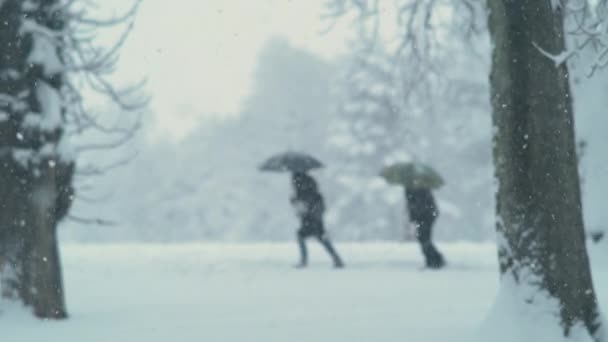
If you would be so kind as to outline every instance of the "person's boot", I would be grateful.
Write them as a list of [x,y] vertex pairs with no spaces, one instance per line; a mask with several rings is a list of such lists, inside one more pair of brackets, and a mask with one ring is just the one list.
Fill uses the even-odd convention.
[[426,264],[427,268],[432,269],[440,269],[444,267],[445,265],[445,261],[442,255],[437,252],[432,258],[428,258]]
[[445,266],[445,261],[442,255],[431,242],[426,242],[422,246],[423,253],[425,257],[425,264],[426,268],[431,269],[439,269]]
[[345,267],[344,263],[343,262],[339,255],[338,255],[332,247],[332,254],[331,254],[333,261],[333,267],[336,269],[341,269]]
[[345,266],[342,260],[335,250],[334,251],[332,247],[332,256],[334,265],[332,266],[337,269],[341,269],[345,267]]
[[318,239],[319,241],[333,260],[334,268],[339,269],[344,268],[344,264],[331,243],[327,238],[326,236],[320,236]]

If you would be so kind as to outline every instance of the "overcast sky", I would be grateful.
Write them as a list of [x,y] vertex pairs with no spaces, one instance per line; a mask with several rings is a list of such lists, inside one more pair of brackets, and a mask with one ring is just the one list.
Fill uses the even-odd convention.
[[[339,27],[327,35],[319,34],[328,24],[320,19],[324,0],[177,0],[170,2],[163,0],[144,0],[139,11],[134,29],[122,51],[119,74],[121,80],[147,76],[149,80],[147,89],[153,96],[151,107],[157,118],[157,126],[174,136],[179,136],[185,133],[206,115],[221,115],[238,112],[240,100],[248,93],[257,54],[262,44],[272,35],[282,35],[289,39],[293,45],[307,49],[325,58],[331,58],[344,51],[346,32],[345,27]],[[112,10],[118,11],[127,1],[116,2]],[[102,6],[111,5],[103,1]]]

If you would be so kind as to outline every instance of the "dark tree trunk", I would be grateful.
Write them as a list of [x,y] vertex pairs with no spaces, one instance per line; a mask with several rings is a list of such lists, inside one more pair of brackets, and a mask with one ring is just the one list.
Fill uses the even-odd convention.
[[44,35],[53,32],[59,36],[65,26],[64,17],[58,0],[6,0],[0,2],[0,103],[0,112],[3,116],[0,125],[0,254],[2,265],[2,292],[4,296],[19,298],[24,304],[32,306],[35,316],[42,318],[65,318],[66,314],[56,233],[58,223],[66,214],[70,206],[73,190],[72,186],[73,162],[62,155],[61,149],[65,111],[62,90],[65,75],[62,68],[62,47],[55,44],[58,40],[51,40]]
[[[565,64],[558,65],[539,50],[541,49],[554,56],[565,50],[562,12],[551,8],[551,1],[529,0],[488,0],[490,34],[494,45],[492,70],[490,78],[492,92],[493,120],[495,126],[494,145],[494,161],[498,183],[497,202],[497,229],[499,241],[499,258],[501,277],[520,286],[527,286],[534,289],[533,293],[547,294],[559,303],[554,314],[558,317],[565,336],[569,336],[574,325],[583,325],[595,340],[602,341],[603,330],[586,250],[575,145],[574,127],[568,71]],[[536,300],[534,296],[520,299],[528,304]]]

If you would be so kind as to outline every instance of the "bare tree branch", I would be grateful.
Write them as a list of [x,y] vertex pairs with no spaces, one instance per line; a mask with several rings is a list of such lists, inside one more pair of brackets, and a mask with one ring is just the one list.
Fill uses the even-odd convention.
[[117,224],[116,222],[109,220],[98,218],[89,218],[81,217],[70,214],[66,216],[66,219],[81,224],[89,225],[108,226],[116,226]]
[[77,170],[75,175],[80,177],[84,176],[88,177],[93,176],[98,176],[106,174],[108,171],[127,165],[134,160],[137,155],[137,152],[132,155],[112,163],[104,166],[94,165],[88,165]]
[[[70,20],[82,25],[87,25],[97,27],[113,27],[133,19],[137,13],[142,0],[136,0],[130,9],[121,15],[112,18],[102,19],[90,17],[86,8],[74,9],[75,6],[78,2],[71,0],[66,5]],[[87,5],[90,7],[91,3]]]

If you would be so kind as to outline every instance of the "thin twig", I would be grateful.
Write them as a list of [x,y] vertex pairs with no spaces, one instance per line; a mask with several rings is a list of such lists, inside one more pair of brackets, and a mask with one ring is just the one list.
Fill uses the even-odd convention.
[[100,218],[88,218],[76,216],[72,214],[69,214],[65,217],[69,220],[77,223],[89,225],[108,226],[115,226],[118,224],[114,221],[108,220]]

